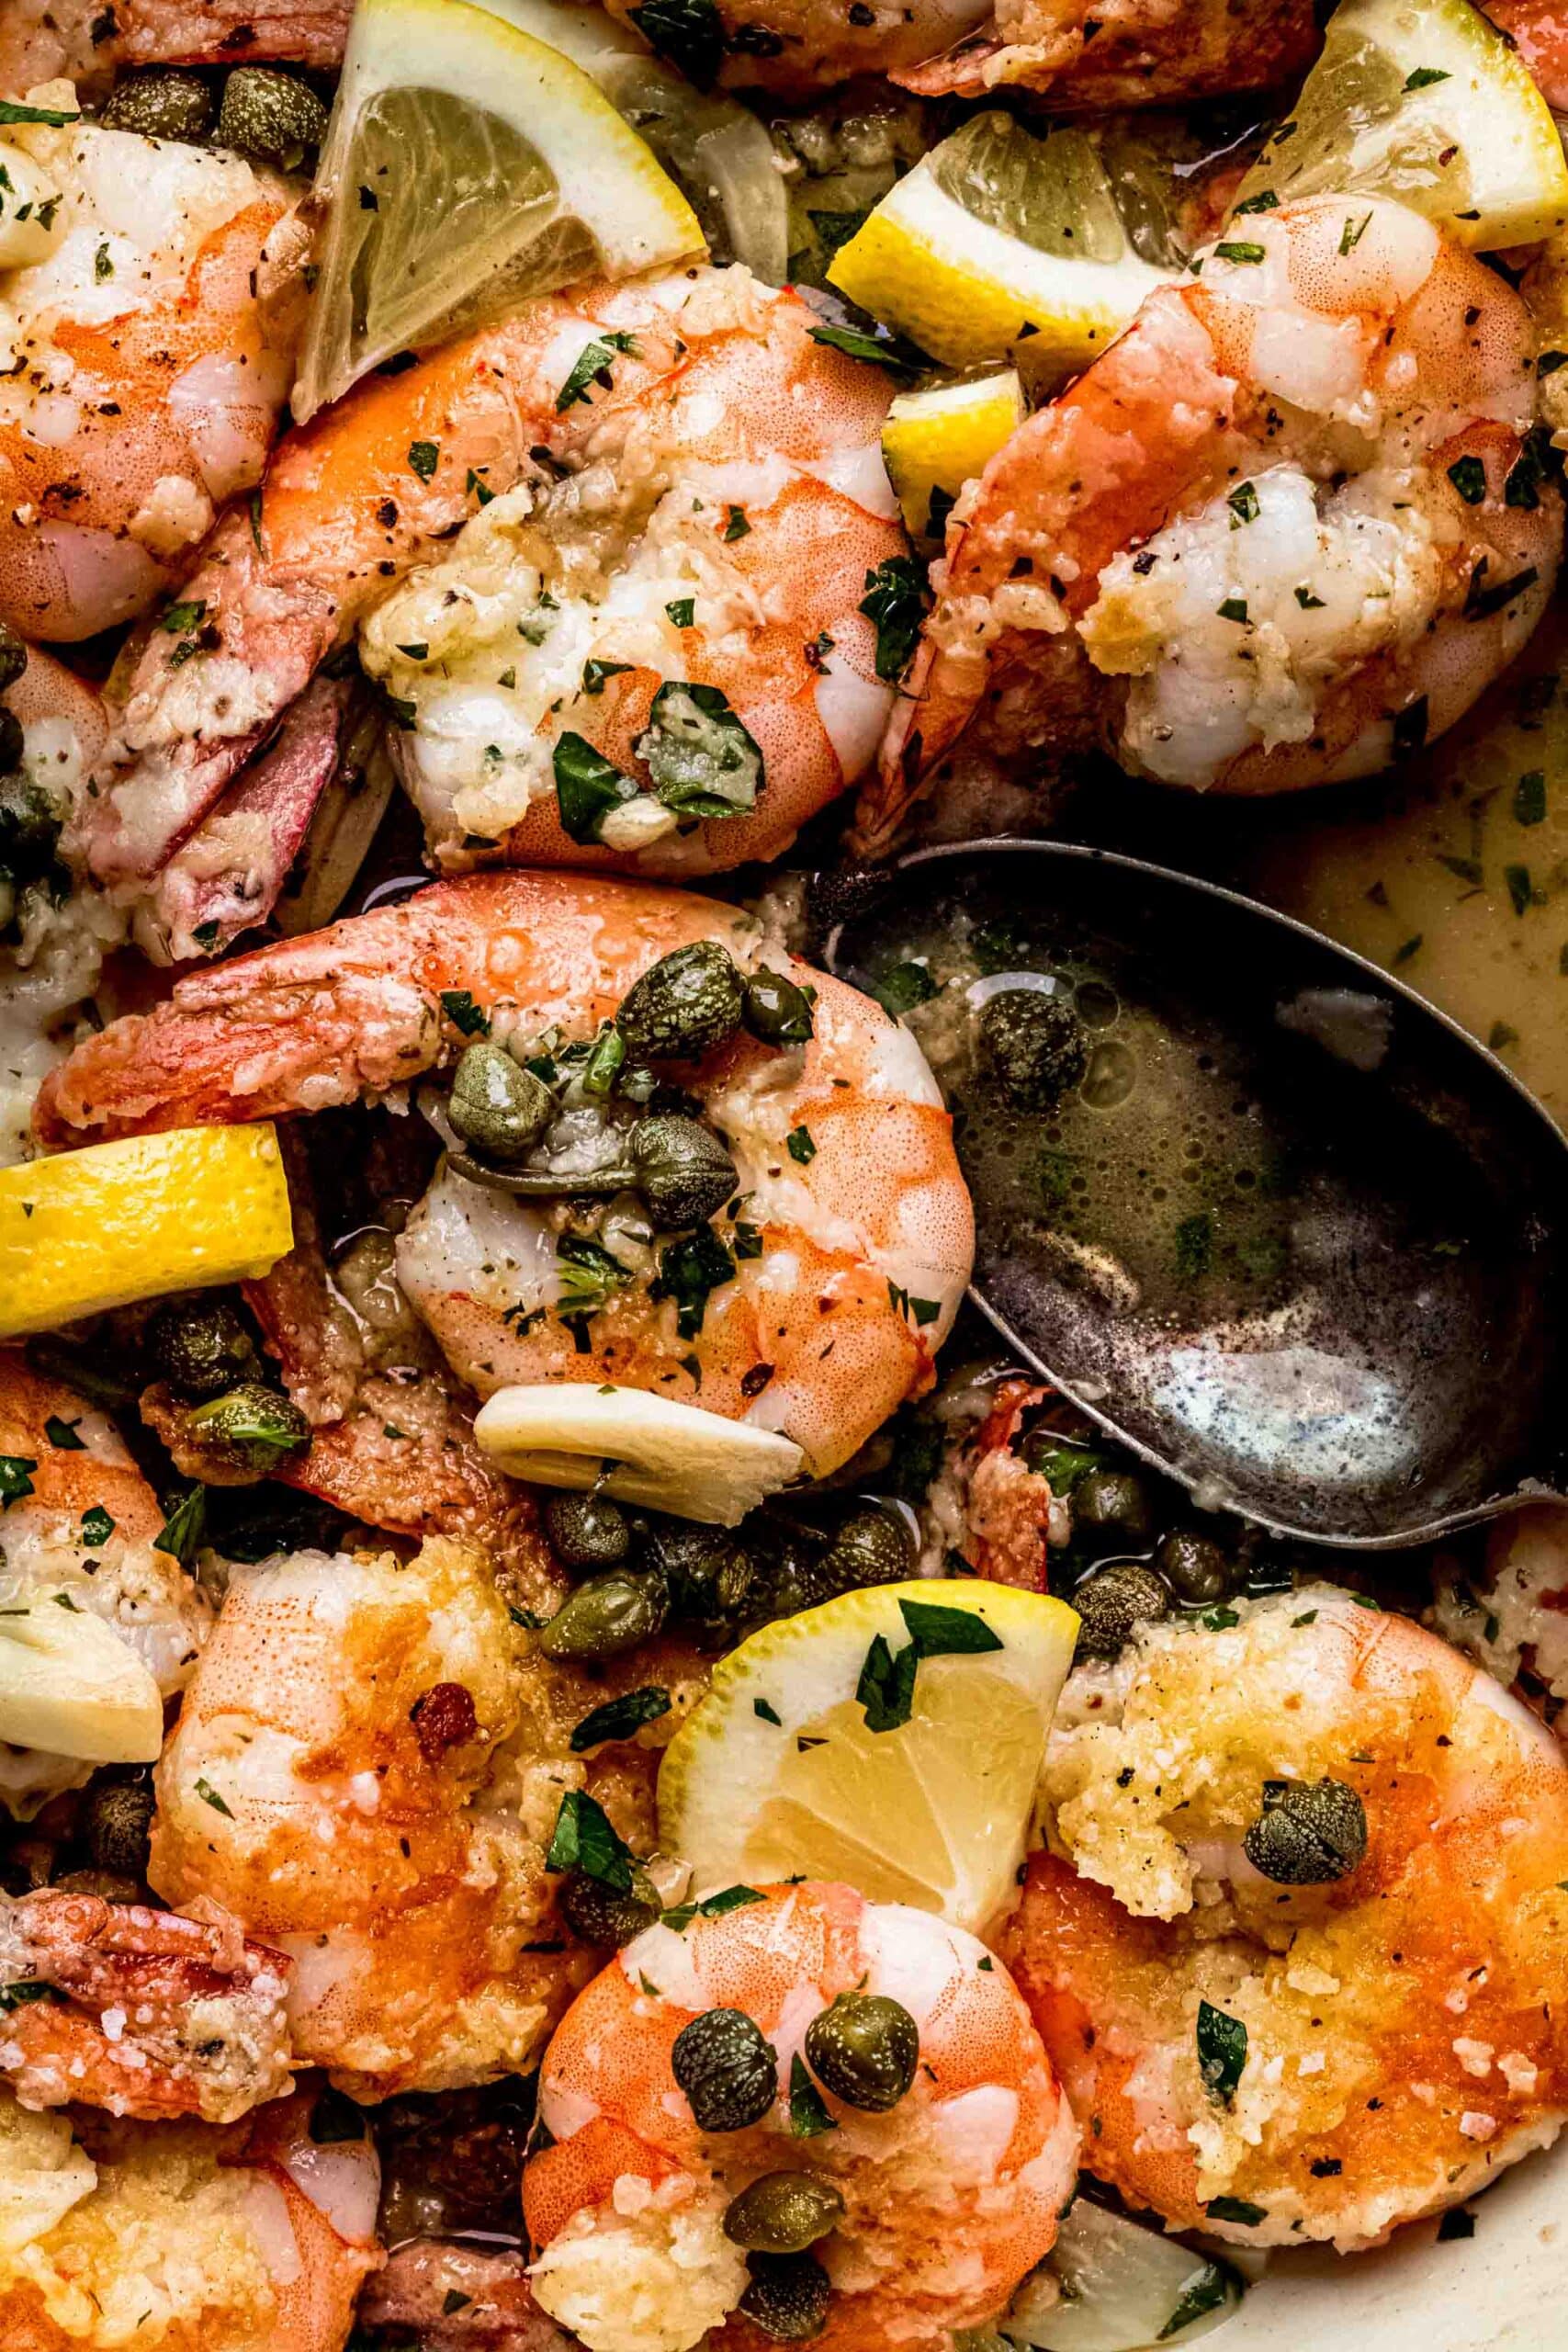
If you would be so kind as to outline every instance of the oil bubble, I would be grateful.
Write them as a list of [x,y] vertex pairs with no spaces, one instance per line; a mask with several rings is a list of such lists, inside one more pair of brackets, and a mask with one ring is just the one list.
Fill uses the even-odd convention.
[[1129,1046],[1119,1041],[1108,1040],[1094,1046],[1080,1089],[1081,1100],[1094,1110],[1112,1110],[1127,1101],[1134,1091],[1137,1079],[1137,1059]]

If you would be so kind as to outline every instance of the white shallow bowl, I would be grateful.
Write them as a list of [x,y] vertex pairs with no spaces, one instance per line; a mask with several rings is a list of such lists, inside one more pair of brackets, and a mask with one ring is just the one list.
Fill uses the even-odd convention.
[[1216,2352],[1551,2352],[1568,2346],[1568,2135],[1553,2149],[1519,2164],[1472,2205],[1474,2236],[1438,2244],[1435,2222],[1404,2232],[1387,2248],[1346,2259],[1318,2250],[1278,2256],[1235,2317],[1202,2340]]

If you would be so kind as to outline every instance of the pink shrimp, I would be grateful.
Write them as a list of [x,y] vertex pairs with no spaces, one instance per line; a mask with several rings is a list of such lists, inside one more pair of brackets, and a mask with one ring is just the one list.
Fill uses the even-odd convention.
[[[993,2318],[1052,2244],[1073,2184],[1078,2133],[1014,1984],[974,1936],[906,1906],[869,1904],[847,1886],[807,1882],[753,1892],[723,1914],[647,1929],[588,1985],[557,2030],[540,2072],[539,2117],[555,2142],[526,2165],[524,2188],[536,2300],[593,2352],[681,2352],[746,2308],[747,2259],[723,2226],[730,2199],[766,2173],[807,2168],[842,2202],[839,2218],[816,2255],[827,2275],[827,2326],[815,2340],[840,2352],[945,2345],[951,2332]],[[874,2115],[816,2088],[804,2052],[812,2022],[844,1995],[898,2003],[919,2033],[919,2066],[897,2104]],[[703,2130],[671,2068],[678,2036],[713,2012],[742,2013],[777,2075],[776,2098],[750,2126]],[[818,2098],[833,2126],[807,2140],[791,2134],[791,2098]],[[720,2341],[752,2340],[734,2321]]]
[[891,79],[923,96],[975,97],[1011,85],[1043,96],[1053,111],[1097,112],[1147,104],[1171,105],[1280,86],[1306,69],[1321,38],[1309,0],[1256,0],[1239,7],[1231,0],[1113,0],[1106,6],[1082,0],[1001,0],[987,21],[949,51],[921,65],[890,65]]

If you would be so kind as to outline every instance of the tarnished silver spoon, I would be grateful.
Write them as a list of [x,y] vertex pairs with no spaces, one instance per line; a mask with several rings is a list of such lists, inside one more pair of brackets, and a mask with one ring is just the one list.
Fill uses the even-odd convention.
[[1394,978],[1304,926],[1224,888],[1134,859],[1057,842],[995,841],[919,852],[888,868],[826,939],[829,967],[905,1014],[947,1091],[979,1227],[973,1298],[1022,1358],[1147,1462],[1185,1482],[1202,1507],[1235,1510],[1285,1535],[1370,1549],[1410,1545],[1568,1486],[1568,1141],[1499,1060]]

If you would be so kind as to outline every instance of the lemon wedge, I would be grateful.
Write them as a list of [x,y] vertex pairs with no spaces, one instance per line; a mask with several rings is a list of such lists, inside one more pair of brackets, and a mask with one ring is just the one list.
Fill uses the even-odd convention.
[[429,347],[545,292],[589,275],[625,277],[704,252],[702,231],[690,204],[587,73],[555,48],[469,0],[359,0],[315,189],[325,214],[315,282],[291,404],[298,422],[336,398],[369,368],[407,347]]
[[288,1185],[275,1128],[262,1125],[204,1127],[105,1143],[0,1170],[0,1339],[49,1329],[81,1317],[174,1291],[261,1276],[293,1246]]
[[933,492],[951,503],[1024,420],[1025,405],[1019,373],[1010,369],[977,379],[896,395],[881,434],[884,460],[908,531],[914,536],[942,536],[942,505],[932,514]]
[[0,1612],[0,1739],[15,1746],[98,1763],[149,1762],[160,1754],[164,1724],[163,1701],[152,1672],[118,1633],[96,1615],[49,1597]]
[[1482,251],[1535,242],[1568,219],[1568,164],[1551,113],[1530,74],[1504,36],[1466,0],[1343,0],[1327,25],[1323,50],[1289,119],[1272,136],[1238,191],[1238,212],[1307,195],[1363,192],[1395,198],[1438,222],[1466,246]]
[[716,1668],[711,1689],[666,1749],[657,1791],[660,1848],[692,1863],[698,1892],[734,1883],[758,1883],[798,1874],[847,1881],[873,1899],[908,1903],[979,1933],[1010,1900],[1029,1831],[1048,1729],[1073,1654],[1078,1617],[1062,1601],[986,1582],[925,1580],[858,1589],[761,1629]]
[[478,1444],[509,1475],[536,1483],[581,1490],[595,1486],[617,1499],[710,1523],[734,1525],[761,1501],[799,1476],[805,1461],[801,1447],[784,1436],[681,1402],[629,1387],[558,1382],[511,1385],[495,1392],[475,1419]]
[[923,158],[887,195],[837,254],[827,275],[836,288],[947,367],[995,367],[1027,348],[1032,371],[1050,362],[1059,372],[1087,364],[1138,310],[1147,293],[1172,275],[1146,264],[1129,243],[1099,151],[1087,132],[1069,127],[1039,138],[999,113],[976,117]]

